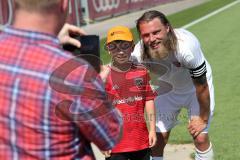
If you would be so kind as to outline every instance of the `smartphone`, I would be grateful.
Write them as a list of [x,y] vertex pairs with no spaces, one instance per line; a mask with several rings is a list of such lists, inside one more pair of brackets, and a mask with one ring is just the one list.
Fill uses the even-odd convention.
[[81,45],[81,47],[79,48],[74,46],[70,44],[67,44],[63,45],[63,49],[71,52],[73,55],[84,59],[90,63],[99,74],[100,70],[100,66],[101,64],[100,55],[100,41],[99,36],[95,35],[74,35],[70,37],[72,37],[80,41]]

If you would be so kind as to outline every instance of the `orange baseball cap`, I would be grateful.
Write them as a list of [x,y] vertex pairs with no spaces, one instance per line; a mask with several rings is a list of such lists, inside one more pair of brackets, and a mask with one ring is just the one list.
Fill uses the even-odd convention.
[[129,28],[124,26],[114,26],[116,27],[112,27],[111,30],[110,28],[107,34],[107,42],[106,42],[107,44],[113,41],[117,40],[132,41],[133,41],[133,36]]

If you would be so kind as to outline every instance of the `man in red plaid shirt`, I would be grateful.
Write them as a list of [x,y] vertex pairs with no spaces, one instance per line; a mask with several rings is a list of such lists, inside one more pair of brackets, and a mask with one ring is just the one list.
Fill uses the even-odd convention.
[[68,0],[15,0],[16,11],[13,26],[6,27],[0,35],[0,143],[0,159],[11,160],[33,160],[37,159],[48,160],[68,160],[72,159],[87,160],[94,160],[90,142],[94,143],[102,150],[109,150],[116,144],[119,138],[122,122],[120,114],[107,102],[102,81],[94,70],[86,61],[79,59],[74,59],[71,54],[63,51],[56,36],[59,31],[65,22],[68,9]]

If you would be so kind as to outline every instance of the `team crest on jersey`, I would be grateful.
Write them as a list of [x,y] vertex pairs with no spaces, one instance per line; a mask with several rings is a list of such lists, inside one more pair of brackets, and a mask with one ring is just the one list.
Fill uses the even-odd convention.
[[142,87],[144,83],[143,78],[135,78],[134,80],[134,84],[138,87]]

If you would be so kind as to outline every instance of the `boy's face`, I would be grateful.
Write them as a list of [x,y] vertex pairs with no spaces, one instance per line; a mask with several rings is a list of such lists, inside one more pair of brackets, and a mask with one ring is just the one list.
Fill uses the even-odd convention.
[[116,63],[122,64],[130,62],[129,61],[129,59],[133,50],[134,46],[134,43],[133,42],[118,40],[116,41],[114,41],[107,44],[106,47],[108,51],[112,57],[112,60]]

